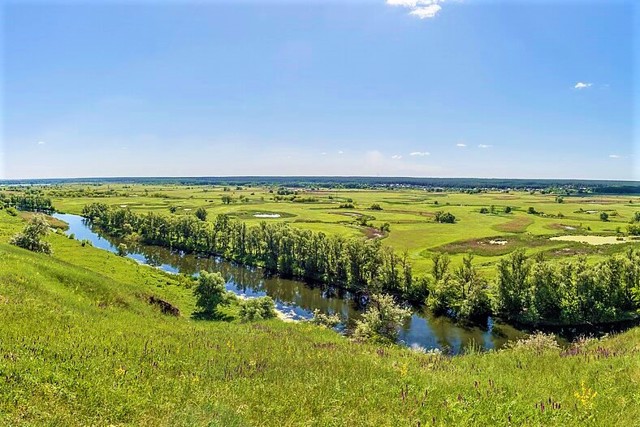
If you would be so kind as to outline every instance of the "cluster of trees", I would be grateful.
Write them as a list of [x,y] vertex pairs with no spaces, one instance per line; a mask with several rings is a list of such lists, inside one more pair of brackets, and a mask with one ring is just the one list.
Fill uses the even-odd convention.
[[264,267],[267,271],[286,277],[345,288],[357,293],[385,292],[396,295],[413,302],[423,303],[428,291],[426,280],[414,278],[407,255],[400,256],[388,247],[383,247],[378,239],[367,240],[352,239],[299,229],[284,223],[271,223],[263,222],[255,226],[249,226],[244,222],[230,219],[227,215],[218,215],[213,221],[202,221],[192,216],[167,216],[151,212],[143,214],[135,213],[126,208],[111,207],[102,203],[94,203],[84,207],[82,214],[103,230],[112,235],[140,240],[144,243],[167,247],[178,250],[222,257],[246,265]]
[[495,282],[493,286],[473,267],[471,254],[465,257],[461,266],[451,272],[449,266],[449,258],[443,255],[436,255],[433,259],[433,280],[426,303],[435,313],[448,315],[459,319],[477,321],[495,313],[505,319],[530,324],[576,324],[609,322],[622,319],[640,308],[640,252],[630,249],[624,256],[616,255],[594,265],[588,264],[585,258],[580,257],[553,265],[540,255],[533,258],[527,258],[521,249],[499,262]]
[[379,240],[346,239],[340,236],[328,236],[323,233],[294,228],[285,223],[261,223],[253,227],[220,214],[212,221],[202,221],[192,216],[165,216],[154,213],[136,214],[125,208],[116,208],[95,202],[84,208],[83,215],[109,234],[139,239],[145,243],[186,251],[218,256],[247,265],[264,267],[267,271],[288,277],[345,288],[357,293],[372,295],[386,293],[420,304],[425,302],[435,312],[460,319],[479,322],[491,315],[498,315],[504,319],[532,324],[539,323],[578,324],[588,322],[606,322],[624,318],[631,312],[640,309],[640,251],[630,250],[623,256],[616,255],[596,264],[587,263],[586,259],[578,258],[553,264],[539,256],[530,259],[520,250],[498,263],[495,281],[490,282],[475,268],[471,254],[465,257],[461,265],[453,269],[446,255],[435,255],[431,277],[414,277],[407,255],[399,255],[390,248],[382,246]]
[[39,194],[31,194],[27,193],[23,194],[13,194],[7,195],[3,193],[0,193],[0,206],[5,207],[13,207],[21,210],[39,212],[52,212],[54,209],[50,199]]
[[435,221],[439,223],[455,223],[456,219],[456,217],[452,214],[449,212],[439,211],[435,213]]
[[252,321],[272,318],[276,316],[275,304],[272,298],[267,296],[255,298],[246,299],[238,301],[237,297],[233,294],[227,291],[225,287],[225,281],[220,272],[211,273],[203,270],[199,274],[197,280],[197,284],[194,289],[194,295],[196,298],[196,306],[198,310],[195,314],[195,318],[208,319],[217,319],[223,317],[218,311],[218,307],[227,305],[233,302],[237,302],[239,306],[239,315],[242,321]]
[[528,323],[537,323],[541,322],[573,324],[605,322],[612,321],[626,317],[628,313],[640,309],[640,252],[630,248],[624,256],[615,255],[595,264],[589,264],[583,256],[556,264],[552,264],[541,256],[527,258],[522,251],[516,251],[508,258],[502,260],[498,265],[496,284],[496,312],[503,317]]

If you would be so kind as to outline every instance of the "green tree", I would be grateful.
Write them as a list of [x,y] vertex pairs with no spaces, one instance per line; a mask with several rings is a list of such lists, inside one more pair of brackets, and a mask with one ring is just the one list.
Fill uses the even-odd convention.
[[390,295],[382,294],[372,294],[368,307],[361,319],[356,322],[356,327],[354,333],[355,339],[370,340],[375,342],[388,343],[396,343],[400,328],[406,319],[410,317],[411,311],[401,307],[396,304]]
[[31,251],[52,254],[50,243],[44,241],[43,239],[49,234],[50,230],[49,225],[44,215],[40,214],[35,214],[30,220],[21,233],[16,234],[11,238],[10,243],[17,246]]
[[454,215],[449,212],[447,212],[439,211],[435,213],[435,221],[439,223],[455,223],[456,219]]
[[123,257],[126,256],[128,249],[127,245],[123,243],[121,243],[117,245],[117,253],[118,255]]
[[207,217],[207,210],[202,207],[196,208],[195,215],[198,219],[202,221],[206,221]]
[[217,307],[221,304],[228,302],[228,295],[225,286],[225,280],[219,272],[211,273],[205,271],[201,271],[197,281],[197,285],[194,290],[194,294],[196,297],[196,305],[200,310],[199,315],[210,318],[215,316]]
[[525,309],[529,307],[529,285],[528,281],[530,268],[530,264],[522,249],[517,249],[510,257],[501,259],[498,264],[497,279],[496,279],[498,298],[498,312],[508,318],[518,319],[523,316]]
[[609,220],[609,216],[608,213],[604,212],[601,212],[600,215],[600,220],[606,222]]

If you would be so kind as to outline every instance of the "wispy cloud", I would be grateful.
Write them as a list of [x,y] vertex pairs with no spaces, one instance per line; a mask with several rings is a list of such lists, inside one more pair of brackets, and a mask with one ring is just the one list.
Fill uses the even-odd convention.
[[464,143],[458,143],[457,142],[456,147],[458,147],[463,148],[468,146]]
[[338,151],[339,156],[340,155],[344,154],[344,151],[340,150],[341,151]]
[[44,145],[47,143],[44,141],[38,141],[37,144],[40,145]]
[[590,87],[593,85],[592,83],[578,82],[574,85],[574,89],[580,90],[589,88]]
[[392,159],[397,160],[402,158],[402,155],[400,155],[396,154],[396,155],[391,156]]
[[609,158],[613,159],[617,159],[621,158],[621,156],[616,154],[611,154],[610,153]]
[[483,144],[479,144],[478,147],[478,148],[485,149],[492,147],[492,145]]
[[410,153],[410,156],[428,156],[431,154],[428,152],[423,152],[415,151]]
[[386,0],[387,5],[397,6],[406,8],[410,10],[409,14],[417,17],[421,19],[432,18],[438,14],[442,8],[441,4],[447,0]]

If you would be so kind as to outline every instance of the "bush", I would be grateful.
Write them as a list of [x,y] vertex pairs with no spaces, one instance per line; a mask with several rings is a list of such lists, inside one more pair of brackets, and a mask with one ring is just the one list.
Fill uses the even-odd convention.
[[335,314],[326,314],[322,313],[319,309],[315,309],[313,313],[313,317],[310,321],[311,323],[329,328],[333,328],[340,324],[342,320],[339,315]]
[[14,217],[18,215],[18,214],[17,210],[13,207],[10,207],[6,209],[7,214],[11,215],[9,216],[14,216]]
[[117,255],[122,257],[126,256],[128,249],[127,245],[123,243],[121,243],[117,245]]
[[527,337],[514,342],[508,343],[505,347],[505,349],[510,349],[533,352],[537,355],[540,355],[548,351],[556,351],[560,348],[553,334],[545,334],[541,332],[537,332]]
[[380,204],[375,203],[370,206],[370,210],[375,210],[379,211],[383,210],[381,206],[380,205]]
[[356,339],[367,340],[384,343],[396,343],[400,328],[406,319],[411,316],[411,311],[396,305],[393,299],[390,295],[378,294],[374,294],[365,313],[362,315],[362,319],[357,321],[354,336]]
[[264,297],[253,298],[242,300],[240,303],[240,317],[242,321],[251,321],[267,319],[276,317],[275,305],[273,299],[268,296],[262,296]]
[[196,305],[200,310],[199,315],[206,317],[213,317],[218,306],[227,302],[229,298],[225,286],[225,280],[219,272],[211,273],[205,271],[201,271],[197,281],[197,285],[194,290],[194,294],[196,297]]
[[195,215],[199,220],[204,221],[207,219],[207,211],[202,207],[196,208]]
[[435,221],[439,223],[455,223],[456,219],[454,215],[449,212],[447,212],[439,211],[435,213]]
[[31,219],[22,232],[15,235],[11,238],[10,243],[16,246],[35,252],[50,254],[52,253],[50,243],[41,240],[48,235],[50,231],[49,225],[43,214],[36,214]]
[[605,212],[601,212],[600,215],[600,220],[604,222],[607,222],[609,219],[609,215]]

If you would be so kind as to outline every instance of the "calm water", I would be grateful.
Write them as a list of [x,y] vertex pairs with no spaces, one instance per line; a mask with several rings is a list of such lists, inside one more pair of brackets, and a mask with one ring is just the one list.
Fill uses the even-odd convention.
[[[222,273],[226,280],[228,290],[239,295],[250,297],[269,295],[275,300],[277,309],[293,320],[309,319],[315,309],[328,313],[339,313],[346,321],[346,327],[351,326],[361,313],[351,295],[343,290],[324,287],[312,287],[302,282],[274,277],[265,277],[261,269],[244,267],[216,258],[205,258],[172,251],[161,247],[126,243],[129,251],[127,256],[143,264],[147,264],[171,273],[181,273],[191,275],[203,270]],[[406,345],[428,349],[438,348],[457,353],[472,344],[487,349],[500,348],[509,340],[521,337],[525,334],[508,325],[489,322],[486,328],[465,328],[444,317],[434,317],[428,311],[424,310],[413,314],[403,327],[400,338]],[[77,240],[85,239],[91,241],[94,247],[117,253],[116,246],[122,241],[101,234],[90,227],[82,217],[69,214],[52,214],[56,218],[69,223],[67,234],[74,234]]]

